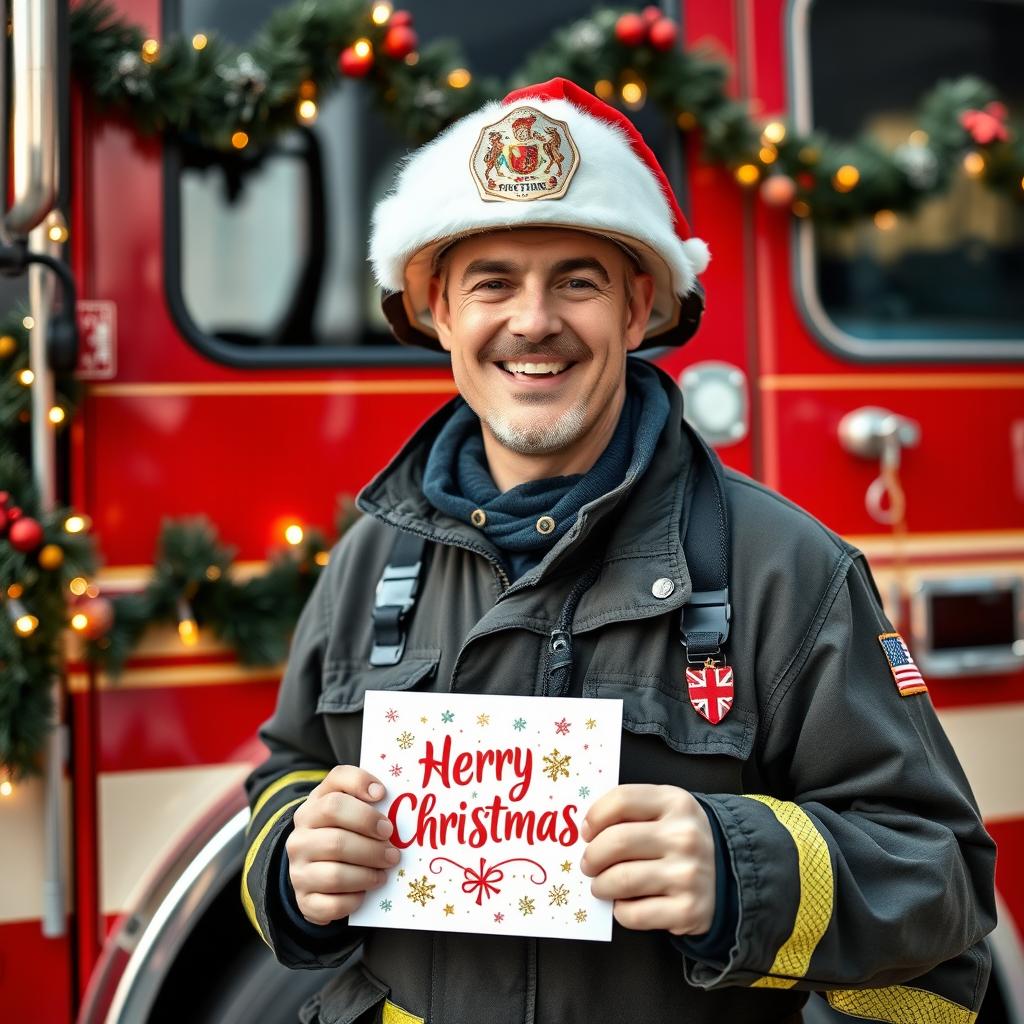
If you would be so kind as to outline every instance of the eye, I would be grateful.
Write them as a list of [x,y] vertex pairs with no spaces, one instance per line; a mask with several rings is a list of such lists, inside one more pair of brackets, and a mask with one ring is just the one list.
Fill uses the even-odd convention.
[[505,281],[498,279],[490,279],[483,281],[474,286],[474,290],[481,290],[496,291],[504,289],[506,285]]
[[566,283],[571,290],[577,290],[594,289],[597,287],[595,283],[589,279],[579,278],[575,278],[571,279],[568,279]]

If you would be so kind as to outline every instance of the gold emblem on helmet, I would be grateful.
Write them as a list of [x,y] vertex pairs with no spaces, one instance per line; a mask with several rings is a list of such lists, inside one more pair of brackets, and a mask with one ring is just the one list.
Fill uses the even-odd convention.
[[500,120],[482,129],[471,158],[471,169],[481,198],[487,201],[530,201],[538,199],[557,199],[565,195],[579,162],[579,154],[566,123],[548,117],[540,110],[527,106],[516,106]]

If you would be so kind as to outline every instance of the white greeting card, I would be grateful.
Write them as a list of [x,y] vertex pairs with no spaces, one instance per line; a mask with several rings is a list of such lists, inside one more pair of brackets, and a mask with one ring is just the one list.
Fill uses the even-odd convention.
[[535,936],[549,936],[606,941],[611,939],[612,903],[594,898],[579,865],[585,846],[580,830],[590,804],[618,783],[622,704],[620,700],[379,691],[369,691],[365,699],[361,766],[384,783],[388,793],[377,806],[396,825],[392,840],[403,856],[383,887],[372,892],[350,919],[353,925]]

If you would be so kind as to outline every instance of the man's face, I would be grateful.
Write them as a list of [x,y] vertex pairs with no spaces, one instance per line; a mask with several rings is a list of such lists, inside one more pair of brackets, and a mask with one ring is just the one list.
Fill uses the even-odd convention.
[[613,412],[616,418],[624,395],[626,354],[640,346],[651,308],[654,284],[649,275],[636,272],[627,254],[613,243],[579,231],[559,229],[523,229],[482,234],[465,239],[453,246],[430,287],[430,306],[441,344],[451,354],[454,379],[461,394],[487,429],[502,445],[522,455],[548,455],[569,450]]

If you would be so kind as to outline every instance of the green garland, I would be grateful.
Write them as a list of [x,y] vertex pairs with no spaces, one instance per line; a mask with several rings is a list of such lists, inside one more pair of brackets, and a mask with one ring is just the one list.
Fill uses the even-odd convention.
[[[365,0],[301,0],[277,10],[244,49],[209,36],[158,42],[113,13],[105,0],[89,0],[72,13],[72,57],[77,77],[102,106],[122,110],[143,133],[168,133],[188,145],[222,151],[256,150],[315,113],[315,105],[349,74],[364,78],[378,103],[414,145],[421,143],[458,118],[512,88],[562,75],[598,92],[602,97],[632,109],[650,100],[683,130],[698,134],[705,159],[727,167],[745,187],[759,186],[765,202],[820,221],[844,222],[875,215],[879,227],[891,226],[893,212],[913,210],[922,200],[947,190],[961,167],[990,186],[1024,202],[1024,130],[1009,123],[996,89],[975,77],[940,83],[923,101],[909,141],[890,154],[868,136],[854,141],[833,140],[823,133],[801,135],[780,120],[755,124],[744,105],[726,95],[729,65],[710,52],[656,46],[650,37],[624,41],[623,18],[641,20],[637,14],[603,8],[555,33],[506,84],[469,75],[452,40],[407,53],[389,46],[390,8],[383,4],[377,21]],[[363,47],[364,60],[346,64],[357,42]],[[305,119],[301,113],[303,101],[314,101]]]
[[[328,558],[327,544],[323,535],[315,529],[305,533],[301,542],[272,556],[267,572],[238,583],[233,577],[234,550],[224,546],[218,539],[216,529],[203,517],[177,521],[163,521],[152,579],[143,592],[115,597],[113,622],[109,629],[87,645],[89,659],[115,676],[119,674],[144,630],[157,622],[176,626],[185,644],[201,626],[233,651],[241,665],[268,666],[281,664],[287,656],[291,631]],[[352,501],[347,497],[341,498],[334,527],[339,538],[359,515]]]
[[[83,533],[69,533],[64,526],[73,511],[64,507],[41,513],[38,493],[29,470],[14,441],[28,428],[30,388],[21,378],[28,368],[28,333],[21,316],[11,314],[0,326],[0,492],[6,492],[5,508],[18,507],[23,517],[37,521],[42,529],[42,540],[31,552],[20,551],[5,538],[0,540],[0,775],[16,778],[32,768],[52,724],[52,684],[61,671],[61,643],[67,620],[67,597],[70,580],[94,574],[96,563],[92,541]],[[74,411],[79,386],[72,378],[62,378],[55,387],[57,405],[64,410],[66,423]]]

